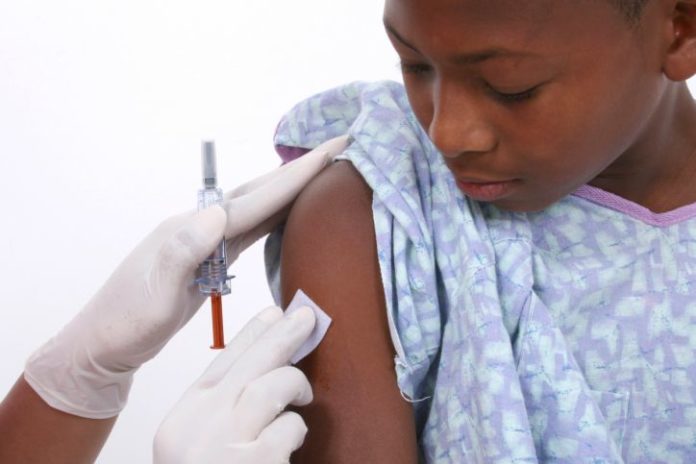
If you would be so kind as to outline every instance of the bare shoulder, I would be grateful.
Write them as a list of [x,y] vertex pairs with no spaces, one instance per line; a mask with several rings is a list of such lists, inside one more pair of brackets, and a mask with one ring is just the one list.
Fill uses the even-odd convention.
[[311,406],[299,409],[309,429],[305,444],[294,456],[293,462],[310,463],[417,463],[415,428],[411,405],[403,400],[398,390],[394,368],[394,353],[387,324],[384,296],[377,258],[372,212],[372,191],[350,163],[338,162],[328,168],[304,190],[294,205],[287,222],[282,249],[281,276],[283,299],[286,304],[300,288],[330,315],[333,321],[327,335],[317,349],[298,366],[307,374],[314,390],[315,399]]
[[[338,278],[344,286],[352,284],[364,285],[368,279],[373,279],[379,275],[364,276],[354,282],[345,275],[317,275],[318,267],[333,268],[340,259],[341,265],[365,270],[377,264],[371,207],[372,191],[350,162],[341,161],[331,165],[308,185],[300,195],[293,206],[287,222],[283,244],[282,259],[283,301],[287,304],[294,294],[293,276],[301,277],[310,271],[314,279],[307,289],[308,282],[303,282],[305,291],[336,283]],[[323,292],[318,294],[315,290],[314,295],[323,300]],[[292,294],[286,294],[285,289],[292,290]],[[306,272],[298,274],[301,269]]]

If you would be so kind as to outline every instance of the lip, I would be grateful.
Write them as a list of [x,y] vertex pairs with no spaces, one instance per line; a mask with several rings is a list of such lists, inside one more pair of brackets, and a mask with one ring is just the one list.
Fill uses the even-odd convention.
[[519,179],[515,179],[504,181],[489,182],[485,181],[476,181],[468,179],[457,179],[457,185],[466,195],[476,200],[485,201],[494,201],[510,194]]

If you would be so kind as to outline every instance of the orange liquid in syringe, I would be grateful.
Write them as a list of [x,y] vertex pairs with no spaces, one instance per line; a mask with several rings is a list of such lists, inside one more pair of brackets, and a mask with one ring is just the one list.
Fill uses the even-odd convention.
[[211,297],[211,305],[213,328],[213,342],[212,349],[221,349],[225,348],[224,339],[224,333],[222,313],[222,297],[218,294],[213,294]]

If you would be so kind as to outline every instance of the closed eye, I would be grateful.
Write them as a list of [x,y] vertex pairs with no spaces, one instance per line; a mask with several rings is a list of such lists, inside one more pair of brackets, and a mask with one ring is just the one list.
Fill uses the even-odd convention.
[[432,71],[432,69],[429,65],[419,64],[408,64],[403,62],[399,62],[396,66],[400,68],[403,73],[414,75],[421,75],[426,74]]
[[502,92],[494,88],[488,84],[485,84],[490,94],[495,98],[504,103],[513,103],[520,102],[531,99],[535,96],[537,92],[541,85],[538,85],[528,89],[520,92],[510,93]]
[[[510,93],[499,91],[486,82],[485,86],[488,93],[490,95],[498,101],[508,104],[523,102],[532,99],[536,94],[541,85],[541,84],[519,92]],[[408,74],[417,77],[422,77],[431,73],[434,69],[430,66],[425,64],[409,64],[401,61],[396,64],[404,74]]]

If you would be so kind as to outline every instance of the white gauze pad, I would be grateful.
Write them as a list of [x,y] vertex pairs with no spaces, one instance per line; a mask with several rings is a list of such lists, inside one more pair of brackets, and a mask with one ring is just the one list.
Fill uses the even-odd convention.
[[306,306],[312,309],[315,315],[316,321],[313,331],[305,342],[291,358],[291,363],[295,364],[311,353],[320,343],[323,339],[332,321],[332,319],[317,305],[301,290],[298,290],[285,311],[286,316],[291,314],[301,307]]

